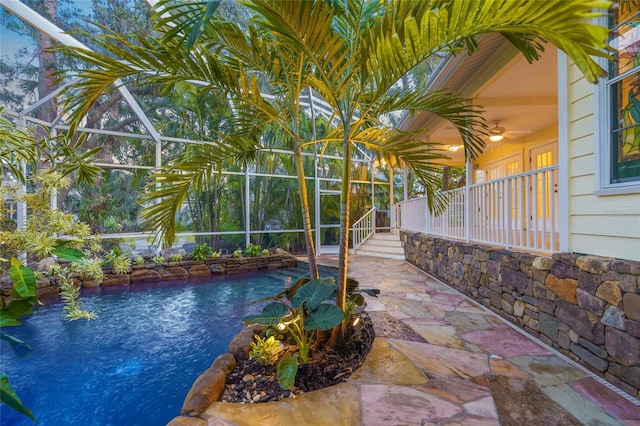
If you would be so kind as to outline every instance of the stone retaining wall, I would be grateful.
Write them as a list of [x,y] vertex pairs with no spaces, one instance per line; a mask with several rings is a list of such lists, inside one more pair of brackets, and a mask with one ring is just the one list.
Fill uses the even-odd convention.
[[540,256],[439,238],[419,233],[401,232],[406,260],[475,300],[565,355],[578,362],[635,397],[640,397],[640,262],[568,253],[555,253],[552,257]]
[[[133,265],[129,274],[113,274],[109,268],[105,268],[105,279],[101,282],[78,278],[78,284],[85,288],[89,288],[113,286],[127,286],[139,283],[207,277],[213,275],[246,272],[255,272],[262,269],[273,269],[297,266],[297,258],[286,252],[282,251],[268,256],[235,258],[231,257],[214,258],[201,261],[191,260],[156,264],[149,261],[142,265]],[[37,279],[37,293],[40,300],[58,296],[59,291],[55,277],[45,277]],[[9,295],[13,287],[9,276],[0,277],[0,290],[5,307],[11,299]]]

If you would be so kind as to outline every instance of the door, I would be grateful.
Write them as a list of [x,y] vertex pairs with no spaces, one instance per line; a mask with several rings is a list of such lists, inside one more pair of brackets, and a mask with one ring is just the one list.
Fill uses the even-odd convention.
[[[558,232],[558,208],[559,204],[558,183],[558,177],[557,170],[538,173],[532,178],[530,184],[530,198],[531,212],[530,210],[531,229],[541,232],[547,233],[551,231],[553,225],[554,232]],[[530,170],[535,170],[542,169],[557,164],[557,143],[553,143],[547,144],[532,148],[529,152],[529,166]]]

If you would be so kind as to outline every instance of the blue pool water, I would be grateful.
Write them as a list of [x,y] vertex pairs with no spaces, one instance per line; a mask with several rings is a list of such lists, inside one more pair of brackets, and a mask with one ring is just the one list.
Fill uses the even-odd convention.
[[[163,425],[179,414],[184,398],[196,378],[207,369],[218,355],[225,352],[229,342],[242,327],[240,319],[247,314],[259,312],[262,305],[249,305],[253,301],[276,294],[284,288],[286,269],[264,274],[233,275],[204,284],[172,285],[134,285],[132,291],[102,290],[102,294],[82,296],[81,300],[85,309],[96,311],[95,320],[66,321],[61,318],[62,306],[58,303],[40,307],[32,316],[23,319],[23,326],[6,328],[6,332],[27,342],[34,350],[25,357],[17,359],[6,342],[0,342],[0,369],[8,375],[15,390],[26,406],[30,408],[42,426],[93,425]],[[33,425],[29,419],[0,404],[0,424],[5,425]],[[295,277],[301,275],[300,270],[292,269],[289,273]]]

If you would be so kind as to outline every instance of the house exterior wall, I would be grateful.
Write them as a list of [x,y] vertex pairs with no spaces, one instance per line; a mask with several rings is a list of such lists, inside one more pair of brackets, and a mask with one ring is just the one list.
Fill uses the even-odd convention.
[[595,134],[595,106],[594,86],[585,79],[575,65],[571,64],[566,71],[568,76],[567,98],[568,102],[567,132],[568,158],[567,170],[568,176],[568,249],[573,252],[632,260],[640,260],[640,194],[596,195],[596,180],[595,173],[596,165],[595,147],[599,142],[599,135]]

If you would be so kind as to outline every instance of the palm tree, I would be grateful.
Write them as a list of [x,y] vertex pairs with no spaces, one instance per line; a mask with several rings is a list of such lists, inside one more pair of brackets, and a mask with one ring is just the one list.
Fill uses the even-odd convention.
[[[387,0],[301,1],[258,0],[246,3],[258,16],[247,35],[231,24],[207,18],[203,8],[193,4],[162,11],[167,17],[162,20],[167,37],[158,41],[137,34],[132,41],[116,35],[96,42],[124,62],[78,49],[65,49],[72,55],[102,69],[83,71],[78,93],[68,105],[75,123],[81,119],[95,99],[119,78],[136,78],[139,83],[169,85],[179,81],[203,81],[202,93],[216,87],[225,87],[233,100],[237,135],[223,135],[196,155],[156,175],[155,185],[167,185],[149,196],[166,199],[144,210],[150,225],[165,231],[165,239],[171,238],[173,216],[189,188],[202,186],[202,177],[213,172],[220,159],[242,157],[261,148],[255,131],[268,124],[278,124],[288,134],[297,159],[304,145],[316,143],[340,145],[344,155],[342,170],[340,252],[337,305],[345,308],[348,253],[349,204],[351,193],[351,156],[356,145],[361,145],[386,157],[402,161],[425,186],[431,209],[438,209],[445,201],[437,197],[438,178],[432,173],[446,156],[436,143],[426,143],[385,123],[384,117],[394,111],[428,111],[449,121],[461,133],[467,157],[474,157],[483,147],[482,136],[486,128],[481,118],[481,109],[456,93],[409,88],[398,83],[409,72],[434,55],[453,54],[466,50],[471,53],[477,46],[476,37],[496,31],[518,48],[529,61],[537,60],[547,41],[567,54],[591,82],[604,72],[590,56],[605,56],[607,30],[584,22],[594,15],[592,8],[609,8],[610,2],[576,0],[557,2],[542,2],[527,0],[484,1],[458,0]],[[298,126],[301,110],[299,100],[305,88],[313,88],[333,109],[332,123],[338,122],[328,135],[307,142],[301,141]],[[333,330],[332,343],[335,347],[343,346],[345,324]],[[266,100],[260,93],[261,85],[268,84],[277,96],[275,100]],[[305,195],[303,168],[297,167],[303,205],[308,206]],[[310,224],[306,215],[307,249],[312,247]]]
[[[433,198],[437,182],[429,172],[434,168],[433,161],[446,157],[443,152],[385,124],[382,117],[394,111],[429,111],[451,122],[459,131],[464,141],[466,156],[474,157],[484,144],[480,138],[485,127],[481,120],[480,109],[458,95],[421,89],[409,89],[398,84],[402,77],[429,57],[436,54],[461,52],[464,48],[471,53],[477,45],[476,36],[491,32],[499,32],[522,52],[529,61],[537,59],[545,41],[555,45],[569,56],[591,82],[604,72],[589,55],[603,56],[602,49],[606,46],[607,30],[583,22],[593,14],[592,8],[608,8],[611,3],[595,1],[540,2],[523,0],[497,1],[442,0],[422,1],[384,1],[356,0],[341,2],[256,0],[248,5],[266,20],[263,24],[275,35],[280,44],[290,46],[288,50],[302,52],[312,59],[314,74],[310,82],[335,112],[339,125],[328,138],[328,142],[340,141],[343,148],[340,248],[338,306],[345,307],[348,254],[348,232],[351,185],[351,155],[355,144],[361,144],[380,153],[403,161],[426,186],[432,209],[437,207],[440,201]],[[345,323],[334,329],[331,342],[334,347],[343,346]]]

